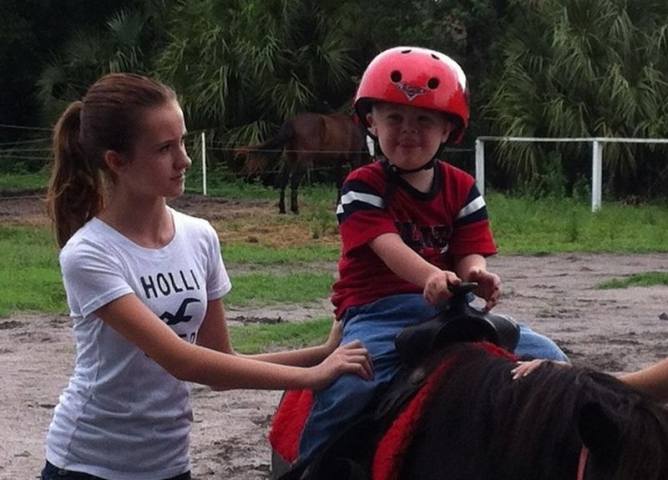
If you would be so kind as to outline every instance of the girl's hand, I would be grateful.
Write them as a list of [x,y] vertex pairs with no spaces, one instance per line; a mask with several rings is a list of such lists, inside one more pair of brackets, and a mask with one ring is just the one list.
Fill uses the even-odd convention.
[[461,283],[461,280],[454,272],[446,270],[440,270],[429,275],[425,284],[423,295],[428,302],[433,305],[438,305],[452,296],[452,293],[449,289],[449,285],[457,285]]
[[484,308],[485,311],[489,311],[498,303],[501,293],[501,281],[499,276],[484,269],[480,268],[481,269],[473,270],[469,275],[467,281],[478,283],[478,286],[473,293],[487,302]]
[[333,322],[329,335],[326,341],[323,345],[324,352],[327,356],[333,353],[336,348],[340,345],[343,335],[343,322],[335,319]]
[[535,359],[530,361],[521,361],[517,362],[517,365],[511,372],[513,380],[525,377],[529,375],[541,365],[546,362],[548,362],[561,367],[566,367],[571,365],[566,362],[550,360],[539,359]]
[[320,364],[311,368],[314,374],[314,379],[311,387],[315,390],[324,389],[343,374],[352,374],[357,375],[366,380],[373,378],[373,372],[371,359],[367,350],[358,339],[339,347]]

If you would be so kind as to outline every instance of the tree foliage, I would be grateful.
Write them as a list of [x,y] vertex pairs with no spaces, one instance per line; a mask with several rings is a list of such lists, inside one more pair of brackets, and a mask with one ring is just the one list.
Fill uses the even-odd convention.
[[[662,137],[666,136],[668,79],[668,4],[663,0],[294,0],[68,0],[3,0],[0,6],[6,28],[0,29],[0,123],[50,126],[68,102],[80,97],[91,83],[108,71],[126,71],[151,74],[174,86],[181,97],[190,130],[208,130],[229,147],[258,142],[273,134],[285,118],[302,111],[348,111],[360,76],[370,60],[383,49],[399,45],[421,46],[443,51],[459,62],[466,71],[471,91],[471,123],[463,144],[470,148],[478,135]],[[590,143],[549,145],[507,143],[496,152],[503,168],[494,180],[542,178],[555,191],[566,185],[572,188],[590,173]],[[633,194],[635,189],[658,194],[668,183],[663,149],[619,144],[605,146],[604,158],[611,190]]]
[[[72,31],[84,25],[97,25],[117,9],[124,7],[130,0],[98,0],[94,3],[83,0],[70,0],[66,2],[57,2],[50,0],[1,0],[0,5],[0,16],[2,20],[0,31],[0,108],[0,123],[30,127],[42,124],[40,117],[41,103],[35,94],[36,88],[36,81],[49,58],[67,41]],[[2,130],[0,132],[0,140],[8,141],[30,131],[26,130]]]
[[347,13],[354,2],[303,0],[222,1],[207,0],[194,4],[183,0],[174,10],[169,24],[171,39],[158,58],[156,68],[159,76],[172,85],[181,93],[190,128],[207,129],[224,136],[224,143],[231,147],[247,143],[256,143],[273,133],[284,119],[302,111],[330,111],[343,109],[349,104],[354,88],[355,61],[352,55],[354,47],[345,27]]
[[[96,23],[81,23],[76,26],[58,49],[51,52],[36,82],[36,93],[42,105],[42,114],[46,120],[52,122],[70,102],[81,97],[89,86],[104,74],[112,72],[129,72],[143,74],[150,74],[152,60],[165,33],[162,27],[161,14],[167,2],[159,0],[146,0],[135,2],[127,2],[127,6],[113,11]],[[94,9],[96,5],[89,3],[89,9]]]
[[[655,138],[665,136],[667,131],[668,57],[667,31],[668,3],[656,0],[544,0],[534,2],[534,8],[517,9],[511,25],[500,46],[501,60],[496,69],[496,87],[489,104],[488,114],[496,119],[495,132],[505,136],[544,137],[625,137]],[[572,184],[590,168],[591,147],[589,143],[562,144],[557,146],[522,143],[503,144],[503,164],[511,173],[522,178],[530,178],[545,172],[543,165],[554,165],[545,159],[556,151],[561,157],[561,168]],[[626,144],[606,144],[605,149],[605,167],[617,180],[616,189],[629,190],[641,169],[645,183],[661,171],[660,156],[647,148]]]

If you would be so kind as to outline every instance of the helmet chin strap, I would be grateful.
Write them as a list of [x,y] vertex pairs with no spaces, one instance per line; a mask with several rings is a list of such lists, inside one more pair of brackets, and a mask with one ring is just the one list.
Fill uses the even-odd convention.
[[390,170],[394,173],[400,175],[408,174],[418,172],[422,170],[428,170],[433,168],[438,157],[439,159],[444,144],[441,144],[431,159],[427,162],[421,166],[416,168],[410,169],[403,169],[389,162],[389,158],[388,161]]
[[428,170],[433,168],[436,160],[436,155],[433,158],[423,165],[419,167],[411,169],[404,169],[390,163],[389,167],[392,172],[400,175],[414,173],[423,170]]
[[388,166],[390,172],[397,175],[401,175],[419,172],[419,171],[424,170],[428,170],[434,167],[436,160],[439,156],[444,145],[444,143],[440,145],[436,152],[430,160],[421,166],[413,169],[404,169],[392,164],[382,151],[380,145],[376,136],[372,134],[367,130],[367,134],[372,138],[377,146],[379,154],[386,159]]

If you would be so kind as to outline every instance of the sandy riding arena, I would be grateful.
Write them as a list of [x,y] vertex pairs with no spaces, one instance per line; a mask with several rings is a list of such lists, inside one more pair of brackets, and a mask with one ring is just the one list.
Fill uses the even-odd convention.
[[[570,254],[532,257],[500,256],[490,260],[490,269],[497,272],[503,280],[504,296],[496,311],[508,314],[553,338],[569,355],[573,362],[616,374],[635,370],[668,356],[668,288],[659,286],[604,290],[593,288],[602,281],[648,271],[668,272],[668,254],[628,255]],[[23,480],[36,478],[43,463],[43,439],[58,395],[67,382],[74,360],[73,340],[68,318],[64,316],[21,316],[0,319],[0,430],[3,434],[0,450],[0,480]],[[215,392],[195,385],[193,392],[195,419],[191,445],[194,479],[269,479],[270,451],[265,435],[281,392],[238,391],[234,392]],[[258,215],[263,226],[278,214],[272,202],[245,205],[189,195],[175,207],[211,219],[223,238],[222,225],[231,216]],[[328,301],[316,304],[257,310],[236,310],[229,312],[230,320],[280,317],[284,320],[306,320],[331,315]],[[0,199],[0,222],[15,224],[42,224],[45,220],[40,199]],[[260,235],[263,229],[259,227],[253,235]],[[335,265],[326,265],[334,274]],[[234,271],[229,270],[234,282]]]

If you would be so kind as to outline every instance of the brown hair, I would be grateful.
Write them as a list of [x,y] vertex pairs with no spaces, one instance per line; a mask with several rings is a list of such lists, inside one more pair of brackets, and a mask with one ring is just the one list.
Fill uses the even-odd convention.
[[91,86],[82,100],[71,103],[56,123],[53,134],[53,146],[54,162],[47,194],[47,211],[52,221],[57,243],[61,248],[77,230],[101,211],[103,204],[102,175],[106,169],[104,153],[111,150],[121,153],[130,153],[138,136],[140,116],[143,109],[160,107],[177,99],[172,89],[151,79],[133,74],[115,73],[104,76]]

